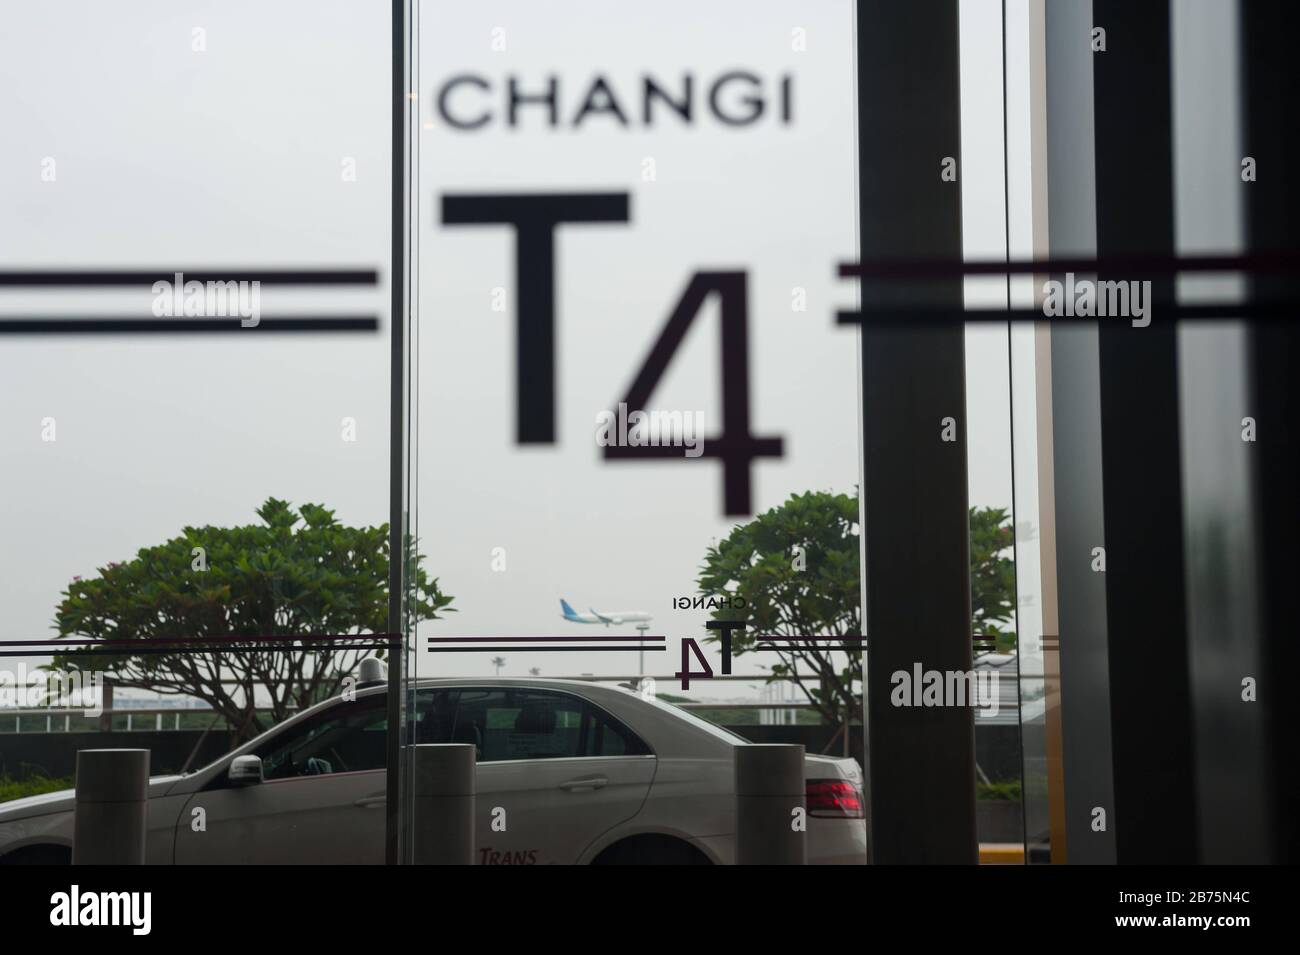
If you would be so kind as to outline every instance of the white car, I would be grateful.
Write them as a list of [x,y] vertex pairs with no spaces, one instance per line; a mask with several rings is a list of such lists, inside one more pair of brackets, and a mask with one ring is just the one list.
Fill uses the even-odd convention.
[[[418,742],[468,742],[477,746],[476,864],[728,864],[734,862],[734,748],[746,740],[680,709],[621,689],[573,681],[441,679],[418,682],[412,719]],[[341,864],[384,862],[386,686],[356,690],[354,699],[335,698],[302,712],[197,772],[151,779],[146,862],[154,864]],[[861,772],[855,760],[806,755],[807,853],[809,863],[863,864],[867,853]],[[0,804],[0,863],[67,863],[72,843],[74,792],[62,791]],[[251,759],[231,768],[240,755],[261,759],[261,780]]]

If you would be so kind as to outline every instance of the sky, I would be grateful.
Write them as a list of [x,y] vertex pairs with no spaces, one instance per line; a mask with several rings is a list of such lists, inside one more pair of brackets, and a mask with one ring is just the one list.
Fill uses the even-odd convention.
[[[754,507],[762,511],[805,489],[852,493],[858,479],[857,332],[834,326],[834,310],[854,305],[853,284],[835,278],[835,264],[856,258],[856,158],[851,1],[616,4],[567,0],[562,4],[422,2],[415,105],[418,358],[416,524],[429,569],[455,598],[458,614],[420,626],[421,635],[575,634],[558,606],[646,611],[674,650],[646,662],[648,673],[676,671],[676,638],[702,635],[703,612],[672,610],[672,598],[691,595],[703,552],[736,524],[721,511],[721,465],[715,460],[605,463],[595,440],[596,414],[621,399],[694,271],[745,271],[752,432],[783,437],[785,456],[752,466]],[[248,524],[266,497],[327,504],[348,524],[388,520],[389,4],[283,1],[73,3],[15,7],[1,36],[0,256],[9,268],[378,268],[378,287],[338,291],[263,290],[263,315],[376,313],[378,333],[271,337],[251,328],[224,336],[4,337],[0,351],[0,640],[45,638],[67,582],[178,534],[186,524]],[[557,443],[522,447],[514,443],[514,237],[509,227],[442,224],[442,194],[560,190],[628,193],[630,222],[561,226],[556,239]],[[998,3],[963,3],[963,212],[968,257],[1000,256],[1005,245]],[[1006,329],[972,327],[967,336],[971,504],[1011,507]],[[706,440],[720,425],[717,303],[703,307],[654,392],[653,407],[703,412]],[[606,114],[548,129],[541,107],[524,108],[517,129],[503,122],[507,82],[538,91],[554,74],[569,117],[595,76],[604,77],[634,121],[625,128]],[[0,292],[0,314],[148,314],[153,294],[141,289]],[[710,83],[733,69],[761,76],[767,112],[748,127],[719,124],[704,107]],[[504,674],[634,673],[635,654],[509,654]],[[638,79],[645,73],[674,85],[684,72],[696,77],[696,123],[664,113],[649,130],[639,120]],[[461,87],[454,102],[466,114],[490,106],[494,118],[475,132],[450,128],[436,112],[437,91],[456,74],[481,76],[491,89]],[[421,675],[491,673],[486,655],[421,655]],[[774,98],[785,75],[795,90],[791,122],[778,122]],[[739,111],[741,87],[733,83],[723,101]],[[56,420],[56,440],[42,441],[45,418]],[[1002,291],[972,287],[971,301]]]

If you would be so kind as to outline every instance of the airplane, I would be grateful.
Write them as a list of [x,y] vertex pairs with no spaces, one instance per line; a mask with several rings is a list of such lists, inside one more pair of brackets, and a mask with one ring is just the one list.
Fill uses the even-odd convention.
[[648,613],[641,611],[614,611],[600,612],[592,608],[590,614],[579,614],[562,597],[560,601],[563,612],[563,618],[573,623],[594,624],[602,623],[607,626],[633,622],[649,622],[652,618]]

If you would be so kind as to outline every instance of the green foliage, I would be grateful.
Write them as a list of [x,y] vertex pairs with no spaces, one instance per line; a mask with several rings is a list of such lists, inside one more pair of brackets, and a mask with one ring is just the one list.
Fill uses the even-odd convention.
[[[257,511],[262,523],[235,527],[186,527],[182,534],[161,545],[141,549],[132,560],[99,568],[98,578],[71,581],[56,612],[55,625],[60,635],[129,641],[162,640],[190,641],[264,637],[382,633],[387,631],[389,554],[388,526],[352,527],[339,523],[330,509],[306,503],[296,511],[286,502],[271,497]],[[169,652],[90,656],[71,649],[55,658],[54,667],[106,670],[117,684],[200,698],[226,716],[240,739],[266,728],[251,704],[255,687],[269,695],[273,723],[338,691],[342,680],[370,650],[338,650],[319,643],[290,650],[185,654]],[[415,571],[409,611],[417,620],[436,619],[453,602],[419,566],[420,558],[409,541],[406,556]],[[233,676],[242,686],[238,695],[220,681]],[[199,569],[195,548],[202,548],[206,569]],[[162,687],[160,680],[176,680],[180,686]]]
[[1006,801],[1019,802],[1022,798],[1022,790],[1021,781],[1019,779],[986,783],[982,781],[976,781],[976,798],[980,800],[993,801]]
[[[854,532],[859,513],[856,495],[809,492],[791,496],[786,502],[733,529],[729,536],[708,550],[697,580],[701,595],[743,597],[744,607],[715,609],[714,619],[746,621],[746,633],[733,636],[733,652],[740,654],[752,649],[757,635],[841,637],[861,635],[859,584],[859,538]],[[861,703],[854,697],[853,684],[861,679],[861,650],[836,654],[795,643],[776,655],[779,661],[770,667],[771,679],[791,678],[823,717],[836,722],[844,712],[857,714]],[[810,668],[815,675],[811,682],[804,676]]]
[[15,779],[7,775],[0,775],[0,803],[50,792],[73,788],[75,781],[71,778],[50,778],[42,775],[38,775],[23,779]]
[[995,635],[997,649],[1005,651],[1015,647],[1015,633],[997,626],[1013,619],[1015,592],[1015,569],[1013,559],[1003,555],[1015,544],[1008,511],[1000,508],[970,508],[970,559],[972,571],[971,591],[972,601],[972,626],[975,633]]
[[[858,496],[807,491],[735,528],[724,540],[709,548],[696,580],[701,596],[743,598],[744,607],[720,608],[712,612],[713,619],[745,621],[746,631],[733,637],[733,652],[740,655],[754,648],[757,636],[814,636],[823,639],[861,635],[858,518]],[[1014,562],[1004,554],[1013,544],[1007,511],[994,508],[970,508],[973,632],[998,634],[999,646],[1014,646],[1015,632],[997,627],[1011,619],[1014,606]],[[861,719],[862,652],[856,649],[829,651],[804,643],[782,644],[769,679],[791,678],[826,721],[843,723],[845,717]]]

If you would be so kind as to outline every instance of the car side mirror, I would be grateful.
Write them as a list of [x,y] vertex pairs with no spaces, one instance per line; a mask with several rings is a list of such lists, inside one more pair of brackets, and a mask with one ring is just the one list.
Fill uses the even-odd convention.
[[253,755],[242,755],[236,757],[229,765],[227,776],[229,782],[236,786],[245,786],[263,783],[263,764],[261,758]]

